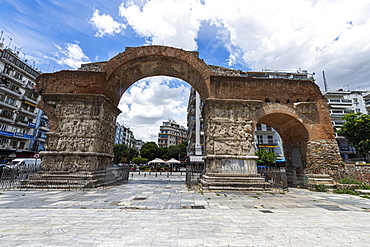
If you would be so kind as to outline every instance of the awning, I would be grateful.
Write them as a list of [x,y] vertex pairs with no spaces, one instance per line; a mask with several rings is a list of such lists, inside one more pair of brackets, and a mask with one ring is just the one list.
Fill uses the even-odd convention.
[[190,164],[195,163],[201,163],[203,164],[204,162],[203,157],[205,156],[189,156],[189,162]]

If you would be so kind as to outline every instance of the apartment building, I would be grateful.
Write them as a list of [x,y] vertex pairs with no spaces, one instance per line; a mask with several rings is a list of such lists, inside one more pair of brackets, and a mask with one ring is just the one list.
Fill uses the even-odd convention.
[[[344,115],[351,112],[369,114],[370,112],[370,91],[349,91],[339,90],[337,91],[322,92],[324,96],[327,100],[328,104],[333,127],[335,131],[341,128],[341,127],[345,121],[343,118]],[[354,147],[342,136],[335,132],[335,136],[339,146],[340,153],[344,161],[359,160],[360,158]]]
[[160,127],[160,131],[158,134],[158,146],[161,147],[168,147],[174,145],[178,145],[182,143],[187,141],[187,129],[184,127],[178,124],[176,121],[172,120],[166,120],[168,121],[163,121],[162,125]]
[[125,126],[118,123],[116,123],[116,127],[114,140],[114,144],[125,144],[129,147],[131,148],[135,148],[136,146],[136,140],[133,133],[130,129],[131,128],[125,127]]
[[38,110],[36,106],[39,100],[39,95],[35,93],[35,80],[41,73],[30,66],[24,61],[18,57],[18,54],[13,52],[9,49],[3,49],[3,44],[0,44],[0,157],[0,161],[11,158],[20,157],[28,157],[34,154],[33,143],[36,126],[36,121],[38,114]]
[[277,131],[273,128],[267,125],[263,124],[257,124],[254,132],[255,148],[257,150],[261,149],[265,149],[266,151],[270,151],[275,153],[277,157],[277,160],[283,161],[284,159],[284,155],[281,137],[279,135]]

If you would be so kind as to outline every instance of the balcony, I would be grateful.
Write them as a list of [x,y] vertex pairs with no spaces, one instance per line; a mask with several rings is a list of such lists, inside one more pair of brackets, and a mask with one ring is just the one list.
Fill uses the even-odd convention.
[[274,148],[278,146],[278,141],[276,140],[272,141],[273,140],[269,141],[258,141],[257,144],[258,147],[270,147]]
[[14,97],[20,98],[21,94],[22,93],[18,90],[13,90],[5,86],[1,86],[3,87],[0,87],[0,92],[4,92],[9,94],[10,95]]
[[346,122],[344,121],[332,121],[332,125],[335,126],[344,126],[342,125]]
[[328,105],[352,105],[352,100],[348,99],[328,99],[328,101],[326,101],[330,104]]
[[24,100],[29,102],[35,105],[36,107],[37,103],[37,98],[30,98],[25,95],[23,97]]
[[6,78],[10,80],[11,82],[17,84],[15,85],[24,86],[24,84],[25,82],[21,80],[17,79],[10,75],[5,73],[1,74]]
[[34,113],[24,109],[20,108],[19,111],[19,112],[27,115],[33,117],[31,118],[36,118],[37,116],[38,115]]
[[333,109],[329,111],[331,112],[330,113],[332,117],[342,117],[346,114],[354,112],[351,110],[341,110]]
[[7,102],[0,101],[0,108],[5,109],[3,108],[7,108],[13,110],[17,110],[17,107],[14,103],[14,105],[6,103]]

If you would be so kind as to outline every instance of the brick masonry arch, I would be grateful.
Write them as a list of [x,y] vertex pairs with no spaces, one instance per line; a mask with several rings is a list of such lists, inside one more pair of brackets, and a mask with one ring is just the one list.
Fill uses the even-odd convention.
[[[311,171],[328,172],[338,170],[340,159],[334,136],[327,104],[318,87],[312,79],[272,78],[263,73],[247,72],[208,65],[198,58],[198,53],[164,46],[145,46],[127,49],[108,61],[82,65],[78,71],[64,71],[42,74],[37,80],[37,90],[42,96],[39,106],[49,118],[50,126],[46,146],[47,151],[41,153],[43,157],[41,165],[45,172],[65,172],[69,174],[93,174],[108,167],[112,161],[113,141],[116,117],[121,113],[117,106],[122,95],[133,83],[145,77],[163,75],[183,79],[196,89],[205,103],[203,108],[205,131],[205,163],[206,171],[202,181],[204,187],[225,186],[241,176],[256,175],[256,159],[253,144],[253,133],[255,124],[260,121],[273,124],[283,135],[287,146],[301,145],[304,155],[305,168]],[[247,184],[235,185],[240,189]]]
[[212,73],[208,65],[198,58],[198,53],[186,51],[170,47],[158,46],[146,46],[142,47],[126,48],[125,52],[119,54],[107,62],[100,70],[106,71],[106,81],[104,93],[117,105],[123,93],[135,82],[143,78],[161,75],[175,77],[184,80],[194,87],[203,99],[209,98],[209,91],[210,77]]

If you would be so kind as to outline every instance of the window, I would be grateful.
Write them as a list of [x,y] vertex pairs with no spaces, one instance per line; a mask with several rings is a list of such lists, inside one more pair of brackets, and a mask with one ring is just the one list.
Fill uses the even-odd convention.
[[19,145],[19,149],[24,149],[25,145],[25,142],[20,142]]
[[12,66],[6,65],[5,66],[3,73],[10,75],[13,70],[15,69],[11,67]]
[[2,131],[6,131],[8,126],[3,124],[0,124],[0,130]]
[[9,146],[14,147],[12,148],[17,148],[18,142],[14,140],[11,141]]
[[268,131],[272,131],[272,127],[266,125],[266,130]]
[[15,105],[16,101],[16,100],[10,97],[7,97],[5,101],[5,103],[9,104],[10,105]]
[[262,131],[262,127],[261,124],[258,124],[256,125],[257,131]]
[[261,135],[257,135],[257,138],[258,144],[263,144],[263,136]]
[[268,144],[273,144],[273,136],[267,136],[268,140]]
[[0,114],[0,116],[11,119],[13,115],[14,114],[10,111],[6,110],[3,109]]
[[19,80],[22,80],[23,76],[24,75],[19,74],[21,73],[16,72],[15,73],[14,77]]

